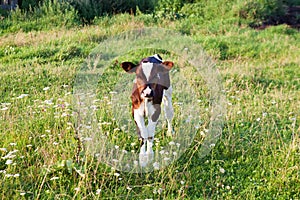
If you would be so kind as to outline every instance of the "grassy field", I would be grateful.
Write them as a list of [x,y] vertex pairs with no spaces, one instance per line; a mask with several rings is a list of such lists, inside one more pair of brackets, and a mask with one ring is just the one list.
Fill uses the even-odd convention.
[[[111,17],[98,18],[93,25],[83,27],[76,25],[49,27],[45,26],[36,30],[22,30],[10,27],[1,32],[0,39],[0,166],[0,199],[7,199],[300,199],[300,137],[299,133],[300,89],[300,32],[285,25],[271,26],[263,30],[255,30],[233,18],[205,21],[192,18],[183,18],[179,20],[162,20],[158,22],[150,15],[136,15],[121,14]],[[96,157],[86,153],[85,146],[78,142],[74,125],[72,102],[73,86],[76,74],[91,52],[105,39],[128,30],[147,26],[170,29],[185,34],[202,46],[215,63],[222,78],[223,89],[226,96],[226,113],[222,135],[211,152],[203,157],[199,152],[205,131],[209,123],[209,114],[199,113],[205,118],[193,142],[180,158],[164,169],[148,173],[135,174],[116,170],[98,161]],[[138,151],[138,138],[128,135],[111,121],[106,121],[109,126],[105,128],[111,140],[126,150]],[[103,101],[98,105],[100,118],[105,119],[106,104],[104,96],[99,96]],[[114,70],[120,72],[118,65],[112,64],[107,81],[115,81]],[[208,98],[205,87],[199,86],[197,93],[205,102]],[[171,140],[160,135],[161,144],[158,144],[157,149]],[[164,52],[168,59],[180,62],[174,55]],[[175,127],[179,127],[180,120],[177,116],[174,122]],[[203,103],[203,108],[212,109],[208,103]],[[138,54],[133,54],[132,59],[139,60]],[[27,21],[23,26],[34,26]],[[106,92],[113,91],[107,85]],[[176,90],[174,98],[176,103]],[[175,106],[177,114],[179,109]],[[194,80],[200,82],[204,80]]]

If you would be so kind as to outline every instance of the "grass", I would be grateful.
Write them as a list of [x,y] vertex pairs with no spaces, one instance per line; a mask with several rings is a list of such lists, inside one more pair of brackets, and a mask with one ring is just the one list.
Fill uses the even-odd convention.
[[[299,199],[300,193],[299,165],[300,161],[299,110],[299,69],[300,37],[298,31],[282,25],[259,31],[251,29],[235,20],[215,20],[206,24],[194,22],[194,18],[174,21],[163,20],[158,25],[148,14],[135,17],[128,15],[118,15],[111,18],[105,17],[97,20],[96,25],[83,27],[47,29],[1,33],[0,60],[0,89],[1,93],[0,130],[0,183],[1,187],[0,198],[5,199],[138,199]],[[205,49],[216,63],[223,80],[223,86],[227,101],[227,109],[222,136],[210,153],[203,157],[200,150],[205,132],[209,123],[209,114],[205,112],[205,108],[211,109],[207,103],[208,95],[202,79],[194,81],[199,85],[196,95],[203,100],[203,123],[197,133],[192,144],[180,158],[162,170],[140,174],[119,171],[104,164],[86,152],[85,146],[81,144],[79,150],[74,127],[74,110],[72,106],[72,95],[75,76],[89,54],[100,42],[113,35],[135,28],[145,26],[166,27],[187,34]],[[102,124],[104,130],[110,134],[110,140],[115,144],[130,151],[138,151],[138,141],[134,134],[129,134],[115,126],[113,118],[104,106],[110,100],[99,95],[98,116],[107,124]],[[120,69],[113,64],[106,72],[107,81],[117,81]],[[158,149],[162,147],[171,140],[159,135]],[[176,107],[175,127],[179,129],[180,118],[178,111],[180,107]],[[147,52],[132,52],[131,59],[138,60],[140,55]],[[167,58],[177,60],[176,56],[163,51]],[[175,90],[174,101],[181,96]],[[111,91],[108,86],[107,93]]]

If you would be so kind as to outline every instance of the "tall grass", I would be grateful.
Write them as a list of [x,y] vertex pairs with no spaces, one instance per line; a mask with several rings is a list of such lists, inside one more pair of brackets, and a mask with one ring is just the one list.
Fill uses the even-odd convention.
[[[300,139],[299,130],[299,95],[300,83],[299,64],[300,42],[299,31],[284,25],[273,27],[260,31],[252,29],[232,15],[229,19],[205,21],[202,17],[191,17],[174,20],[161,19],[157,24],[152,16],[140,14],[136,17],[124,14],[111,17],[98,18],[95,26],[78,27],[71,29],[63,27],[50,30],[51,25],[38,27],[37,23],[23,20],[20,27],[32,23],[26,32],[14,33],[15,22],[2,31],[0,43],[0,198],[5,199],[110,199],[114,198],[119,199],[298,199],[300,195],[299,188]],[[227,100],[227,113],[222,136],[209,154],[203,157],[201,151],[203,137],[209,133],[205,126],[210,120],[204,121],[204,126],[200,128],[193,142],[180,158],[164,169],[150,173],[136,174],[118,171],[99,161],[97,156],[88,155],[84,144],[78,142],[73,118],[74,110],[71,104],[75,75],[90,53],[103,40],[122,31],[145,26],[145,24],[160,27],[166,27],[187,34],[203,47],[215,61],[223,79],[223,85]],[[110,114],[104,105],[111,105],[109,96],[105,97],[101,95],[103,102],[98,101],[99,116],[103,119],[101,125],[109,134],[111,141],[120,148],[138,151],[138,140],[134,135],[128,134],[121,128],[103,118],[105,113]],[[118,77],[119,65],[111,65],[104,78],[109,82],[103,81],[109,94],[110,89],[108,83],[116,81]],[[203,99],[207,98],[206,87],[202,88],[198,93],[202,101],[198,101],[203,108],[203,118],[209,119],[210,108]],[[160,148],[171,141],[163,137],[163,128],[156,148]],[[175,127],[179,128],[180,104],[174,104],[176,111]],[[142,54],[130,52],[126,56],[137,62]],[[195,85],[204,84],[203,80],[192,77]],[[174,59],[177,66],[176,57],[165,52],[168,59]],[[174,91],[174,103],[179,94]],[[134,122],[129,120],[129,124],[134,125]]]
[[29,10],[22,10],[18,8],[14,11],[11,11],[10,15],[5,19],[1,21],[1,29],[0,34],[7,32],[14,32],[21,31],[28,32],[34,30],[50,30],[57,27],[71,27],[79,23],[77,13],[71,5],[65,1],[53,0],[47,0],[37,6],[32,8],[30,6]]

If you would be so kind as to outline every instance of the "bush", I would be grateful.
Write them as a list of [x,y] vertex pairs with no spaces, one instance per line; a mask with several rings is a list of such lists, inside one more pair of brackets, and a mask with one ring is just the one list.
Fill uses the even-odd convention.
[[300,5],[300,1],[298,0],[283,0],[283,4],[289,6],[299,6]]
[[270,17],[280,16],[284,15],[284,10],[282,1],[274,0],[249,0],[244,2],[244,5],[240,5],[242,6],[239,11],[238,15],[242,18],[247,19],[256,20],[261,19],[259,20],[264,20]]
[[44,2],[44,0],[22,0],[21,3],[19,1],[20,6],[19,4],[19,8],[22,10],[24,10],[28,11],[33,9],[34,8],[38,7],[40,4]]
[[69,1],[75,8],[78,12],[79,16],[84,24],[87,24],[92,23],[95,17],[99,17],[101,16],[114,14],[126,12],[133,13],[135,13],[137,8],[141,11],[145,13],[153,12],[156,1],[157,0],[118,0],[114,1],[108,0],[69,0]]
[[181,12],[180,12],[183,6],[187,3],[192,3],[195,1],[193,0],[159,0],[157,3],[155,11],[155,16],[158,18],[164,18],[173,20],[178,19],[184,16]]
[[220,0],[210,1],[202,0],[198,0],[196,1],[198,2],[194,3],[185,4],[180,11],[181,14],[185,16],[192,17],[202,18],[206,20],[222,19],[223,20],[224,18],[231,17],[232,13],[232,7],[236,4],[236,0]]

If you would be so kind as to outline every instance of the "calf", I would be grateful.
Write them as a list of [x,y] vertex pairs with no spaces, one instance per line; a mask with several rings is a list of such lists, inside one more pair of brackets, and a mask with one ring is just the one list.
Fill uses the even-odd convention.
[[[130,62],[124,62],[120,65],[126,72],[131,73],[135,73],[136,75],[134,82],[133,90],[131,95],[132,105],[132,114],[137,127],[137,131],[138,135],[142,142],[140,151],[140,155],[146,155],[153,154],[152,146],[155,133],[155,128],[159,117],[161,112],[161,103],[163,100],[165,114],[167,119],[168,125],[168,130],[167,134],[168,136],[172,135],[172,120],[173,116],[172,97],[172,89],[170,82],[169,71],[174,66],[173,62],[169,61],[163,61],[161,57],[157,54],[153,55],[153,56],[142,59],[138,65],[134,64]],[[148,121],[147,127],[145,124],[145,117]]]

